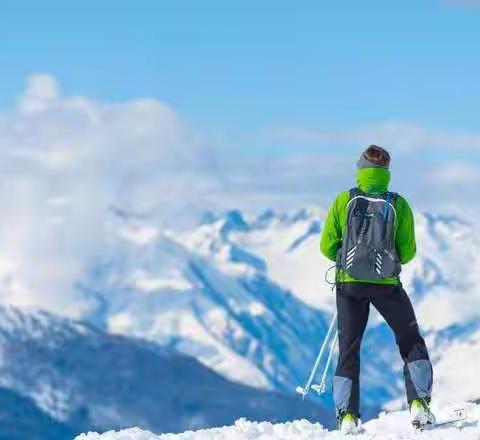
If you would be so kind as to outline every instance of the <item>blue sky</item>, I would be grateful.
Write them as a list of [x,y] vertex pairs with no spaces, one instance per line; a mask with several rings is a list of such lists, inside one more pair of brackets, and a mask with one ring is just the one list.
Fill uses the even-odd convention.
[[[2,59],[0,74],[0,106],[9,109],[24,89],[25,77],[42,71],[55,78],[67,96],[80,95],[97,102],[121,103],[148,96],[166,103],[174,109],[186,123],[232,162],[239,157],[251,162],[258,160],[280,160],[292,156],[315,156],[315,170],[322,176],[325,155],[331,156],[333,150],[354,165],[352,158],[367,143],[384,143],[404,163],[401,168],[414,181],[427,169],[455,162],[455,169],[448,169],[450,186],[480,183],[480,155],[478,146],[478,106],[480,95],[480,8],[475,0],[434,0],[387,2],[379,0],[326,2],[322,1],[133,1],[104,1],[62,2],[7,1],[3,3],[0,18],[0,52]],[[354,169],[348,165],[339,185],[347,184],[347,175]],[[409,167],[411,153],[417,154],[415,172]],[[434,174],[438,182],[444,174],[438,169]],[[412,191],[402,183],[400,190]],[[421,202],[423,197],[411,194]]]
[[480,92],[480,25],[480,10],[470,7],[448,4],[439,0],[388,2],[378,0],[360,2],[204,1],[200,2],[158,1],[121,2],[116,1],[44,2],[7,1],[2,8],[0,32],[0,51],[2,59],[0,102],[5,104],[21,89],[24,77],[34,72],[47,72],[55,76],[67,91],[102,100],[122,100],[140,96],[153,96],[168,102],[186,116],[202,125],[243,131],[287,124],[357,124],[386,119],[411,120],[435,127],[475,130],[477,123],[476,111]]
[[354,185],[355,164],[362,148],[373,142],[384,146],[392,152],[392,189],[405,195],[415,209],[457,214],[468,219],[479,218],[478,189],[480,182],[480,130],[477,123],[480,92],[480,2],[470,0],[349,1],[135,1],[29,2],[8,0],[0,4],[0,193],[0,276],[16,281],[10,292],[16,303],[32,304],[42,291],[42,302],[61,312],[72,305],[66,292],[81,277],[87,264],[106,246],[111,208],[127,209],[166,227],[182,227],[205,210],[244,209],[295,209],[311,206],[326,208],[337,193]]

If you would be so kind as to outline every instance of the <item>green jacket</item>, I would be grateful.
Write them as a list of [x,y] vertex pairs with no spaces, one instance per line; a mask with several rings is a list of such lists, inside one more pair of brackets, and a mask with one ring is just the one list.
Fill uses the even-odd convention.
[[[321,252],[332,261],[336,261],[337,250],[341,247],[343,231],[346,225],[347,213],[347,205],[350,196],[348,190],[338,195],[332,205],[327,216],[323,230],[320,245]],[[395,207],[397,214],[395,225],[395,236],[397,253],[402,264],[406,264],[415,256],[416,248],[413,213],[407,201],[399,195],[395,203]],[[383,194],[387,191],[390,180],[390,172],[382,168],[364,168],[357,171],[357,185],[364,192],[373,195]],[[355,279],[339,268],[336,275],[337,282],[358,282],[380,284],[399,284],[399,276],[378,280],[363,280]]]

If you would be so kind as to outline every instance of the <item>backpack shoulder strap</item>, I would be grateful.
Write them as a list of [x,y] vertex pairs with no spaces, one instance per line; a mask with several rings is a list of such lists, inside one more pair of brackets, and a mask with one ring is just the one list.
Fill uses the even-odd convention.
[[389,191],[386,193],[390,195],[390,201],[394,204],[398,198],[399,196],[399,194],[395,192],[391,192]]
[[363,194],[363,192],[357,187],[350,189],[349,194],[350,192],[350,200],[354,199],[353,198]]
[[385,194],[385,201],[386,201],[384,209],[383,214],[384,219],[387,219],[387,217],[390,205],[395,209],[396,203],[396,201],[398,197],[398,193],[387,191]]

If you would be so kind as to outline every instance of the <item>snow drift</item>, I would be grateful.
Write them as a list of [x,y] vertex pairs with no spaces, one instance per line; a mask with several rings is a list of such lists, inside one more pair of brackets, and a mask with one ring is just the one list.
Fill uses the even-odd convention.
[[[236,440],[285,440],[289,439],[302,440],[334,439],[347,438],[335,431],[330,431],[324,428],[321,424],[309,422],[305,420],[299,420],[282,424],[260,423],[250,422],[244,419],[239,419],[233,426],[197,431],[191,431],[180,434],[166,434],[157,436],[149,432],[134,428],[118,432],[111,431],[103,434],[90,433],[77,436],[75,440]],[[443,425],[421,432],[415,431],[410,425],[407,411],[388,413],[381,413],[378,418],[372,420],[362,425],[360,434],[349,438],[360,440],[380,439],[385,440],[429,439],[468,440],[478,440],[480,436],[480,406],[469,403],[463,407],[464,419],[460,421]],[[451,420],[456,417],[455,412],[456,406],[437,410],[437,416],[439,423],[446,420]]]

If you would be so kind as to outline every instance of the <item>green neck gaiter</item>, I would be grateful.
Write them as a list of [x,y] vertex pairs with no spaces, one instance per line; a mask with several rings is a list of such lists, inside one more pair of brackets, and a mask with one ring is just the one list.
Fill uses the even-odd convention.
[[388,190],[388,186],[390,181],[391,175],[389,170],[382,168],[362,168],[358,169],[356,178],[358,187],[365,193],[374,194],[383,194]]

